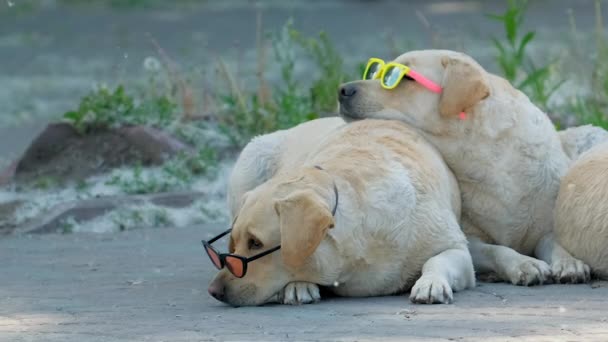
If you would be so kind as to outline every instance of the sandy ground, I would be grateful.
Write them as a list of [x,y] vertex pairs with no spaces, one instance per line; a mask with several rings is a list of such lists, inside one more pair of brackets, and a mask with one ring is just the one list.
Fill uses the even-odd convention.
[[279,305],[261,307],[233,308],[225,306],[207,295],[206,288],[214,272],[199,243],[200,239],[222,230],[223,224],[178,229],[148,229],[110,235],[52,235],[11,237],[0,241],[0,341],[209,341],[318,341],[401,341],[405,340],[442,341],[608,341],[608,288],[603,282],[586,285],[552,285],[526,288],[502,284],[481,283],[473,290],[457,293],[453,305],[413,305],[403,296],[352,299],[332,298],[317,304],[296,307]]

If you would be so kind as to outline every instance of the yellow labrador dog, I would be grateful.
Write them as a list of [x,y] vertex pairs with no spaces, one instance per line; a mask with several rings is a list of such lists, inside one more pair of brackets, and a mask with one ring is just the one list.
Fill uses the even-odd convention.
[[581,259],[590,266],[593,273],[601,278],[608,278],[608,143],[603,143],[582,154],[580,157],[568,171],[561,184],[555,210],[555,233],[557,241],[576,257]]
[[308,154],[316,150],[323,139],[336,129],[346,124],[342,118],[332,117],[309,121],[286,130],[280,130],[254,138],[248,143],[240,154],[233,168],[228,184],[227,198],[231,219],[235,218],[241,204],[241,199],[244,194],[265,182],[281,170],[290,170],[298,166],[307,158]]
[[[339,89],[341,115],[349,121],[371,118],[400,120],[417,128],[438,149],[458,180],[462,195],[462,227],[469,239],[473,261],[478,272],[494,271],[505,280],[515,284],[530,285],[548,281],[552,275],[557,281],[571,282],[587,281],[590,269],[582,262],[574,258],[553,239],[553,211],[561,178],[567,169],[570,159],[563,150],[558,134],[548,117],[523,94],[502,78],[487,72],[469,56],[457,52],[442,50],[409,51],[394,61],[410,68],[417,73],[406,77],[392,91],[383,88],[379,79],[349,82]],[[437,91],[414,80],[420,74],[435,84]]]
[[[454,292],[475,286],[473,266],[466,239],[459,226],[460,200],[457,183],[437,151],[423,137],[403,123],[372,119],[346,126],[339,117],[307,123],[290,130],[257,138],[245,149],[237,162],[232,178],[243,184],[253,184],[261,173],[268,180],[241,195],[233,192],[231,203],[235,203],[235,218],[230,234],[229,252],[234,256],[214,254],[215,263],[223,257],[226,265],[211,282],[208,292],[217,299],[235,306],[256,305],[272,302],[291,304],[311,303],[320,299],[318,285],[329,286],[336,294],[344,296],[370,296],[394,294],[411,289],[410,300],[419,303],[450,303]],[[323,126],[336,128],[330,132],[310,129]],[[246,187],[230,185],[230,191],[240,191]],[[303,141],[313,142],[311,148],[301,147]],[[274,156],[266,147],[277,146]],[[286,150],[296,151],[290,156],[283,154]],[[248,258],[245,265],[239,261]]]

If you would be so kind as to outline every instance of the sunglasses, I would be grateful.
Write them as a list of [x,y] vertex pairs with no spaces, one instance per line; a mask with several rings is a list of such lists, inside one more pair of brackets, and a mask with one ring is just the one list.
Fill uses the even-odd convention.
[[210,245],[231,232],[232,228],[231,228],[208,241],[203,240],[202,243],[207,254],[215,267],[220,270],[226,267],[235,277],[240,278],[244,277],[247,271],[247,267],[248,263],[263,257],[280,249],[280,245],[258,254],[248,258],[240,255],[225,253],[220,253]]
[[404,77],[407,77],[417,82],[429,90],[436,93],[442,93],[442,88],[437,84],[414,71],[409,67],[400,63],[392,62],[387,63],[383,60],[378,58],[370,58],[364,71],[362,79],[365,80],[369,80],[380,79],[383,88],[389,90],[393,89],[398,86]]

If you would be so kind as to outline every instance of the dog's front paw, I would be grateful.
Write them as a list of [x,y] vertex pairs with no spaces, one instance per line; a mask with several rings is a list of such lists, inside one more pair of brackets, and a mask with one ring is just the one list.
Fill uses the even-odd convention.
[[570,257],[568,258],[563,258],[553,261],[551,265],[551,270],[553,274],[553,279],[558,283],[582,283],[586,282],[590,280],[590,269],[588,265],[581,261],[574,258]]
[[283,290],[282,304],[297,305],[312,303],[317,302],[321,299],[319,289],[317,285],[313,283],[303,282],[294,282],[287,284]]
[[542,284],[551,281],[551,269],[547,263],[541,260],[526,256],[521,256],[521,260],[519,260],[507,269],[506,276],[512,284],[526,286]]
[[414,285],[411,290],[410,299],[413,303],[428,304],[450,304],[453,300],[453,292],[448,282],[445,278],[436,276],[425,276],[423,275]]

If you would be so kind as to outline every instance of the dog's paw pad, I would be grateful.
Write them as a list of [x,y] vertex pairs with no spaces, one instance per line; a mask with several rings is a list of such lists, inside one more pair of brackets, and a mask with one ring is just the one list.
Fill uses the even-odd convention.
[[283,290],[283,304],[294,305],[298,305],[311,303],[318,302],[321,298],[318,286],[314,283],[302,282],[294,282],[287,284]]
[[453,300],[453,292],[447,280],[441,277],[427,276],[422,276],[414,285],[411,290],[410,299],[413,303],[428,304],[450,304]]
[[551,264],[551,268],[553,275],[554,280],[559,283],[582,283],[586,282],[590,280],[590,269],[588,265],[581,261],[577,259],[573,258],[562,259],[556,260]]
[[526,286],[543,284],[551,281],[551,269],[546,262],[526,256],[522,261],[510,269],[508,273],[508,278],[513,284]]

